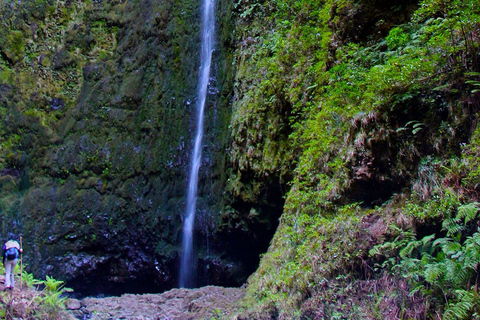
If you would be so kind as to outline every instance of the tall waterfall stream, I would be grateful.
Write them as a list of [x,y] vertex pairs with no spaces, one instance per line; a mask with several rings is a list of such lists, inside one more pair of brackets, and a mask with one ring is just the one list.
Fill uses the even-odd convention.
[[201,161],[201,153],[203,136],[204,112],[210,75],[214,42],[214,26],[215,22],[214,15],[215,7],[214,0],[202,0],[201,48],[199,76],[197,86],[197,101],[196,105],[197,111],[197,126],[194,147],[191,162],[191,169],[189,179],[187,194],[187,201],[185,218],[183,223],[182,246],[182,252],[179,275],[179,287],[191,287],[195,285],[194,272],[193,234],[196,206],[196,202],[198,186],[198,174]]

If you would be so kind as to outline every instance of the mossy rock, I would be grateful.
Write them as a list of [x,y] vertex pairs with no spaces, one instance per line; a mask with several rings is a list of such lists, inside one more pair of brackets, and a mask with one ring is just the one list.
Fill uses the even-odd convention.
[[23,59],[23,55],[25,51],[25,41],[24,36],[22,31],[14,30],[5,35],[0,33],[0,47],[2,52],[5,56],[7,60],[13,62],[11,63],[16,63]]

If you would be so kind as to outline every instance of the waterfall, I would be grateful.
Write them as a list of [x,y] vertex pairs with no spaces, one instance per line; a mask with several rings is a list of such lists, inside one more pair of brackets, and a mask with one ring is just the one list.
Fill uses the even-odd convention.
[[189,179],[187,194],[187,201],[185,218],[183,223],[182,246],[182,253],[180,265],[179,282],[179,287],[193,287],[195,281],[193,273],[194,266],[193,245],[193,234],[195,215],[198,184],[198,173],[201,161],[201,154],[203,134],[204,111],[210,74],[214,41],[214,0],[202,0],[201,44],[199,76],[197,86],[197,127],[194,146],[191,163],[191,169]]

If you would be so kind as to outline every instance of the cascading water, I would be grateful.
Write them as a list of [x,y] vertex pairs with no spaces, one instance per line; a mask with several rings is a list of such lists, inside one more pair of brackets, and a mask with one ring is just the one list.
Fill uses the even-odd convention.
[[214,0],[202,0],[201,50],[200,57],[200,66],[198,82],[197,86],[198,90],[197,95],[197,128],[191,166],[187,195],[187,200],[186,213],[183,225],[182,245],[183,249],[180,265],[179,282],[179,287],[190,287],[194,286],[194,280],[193,271],[194,267],[193,250],[193,231],[195,216],[197,191],[198,187],[198,173],[201,161],[201,154],[203,134],[204,111],[210,74],[214,41]]

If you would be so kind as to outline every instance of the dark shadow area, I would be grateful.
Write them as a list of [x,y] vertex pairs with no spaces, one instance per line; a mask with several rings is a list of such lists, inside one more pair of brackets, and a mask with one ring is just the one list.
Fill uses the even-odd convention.
[[97,297],[120,296],[124,294],[136,294],[161,293],[174,287],[172,286],[160,285],[155,280],[156,274],[146,274],[140,277],[122,282],[117,282],[110,280],[103,274],[98,273],[98,276],[91,275],[82,279],[76,279],[68,281],[67,280],[66,287],[74,289],[74,292],[70,295],[76,298]]

